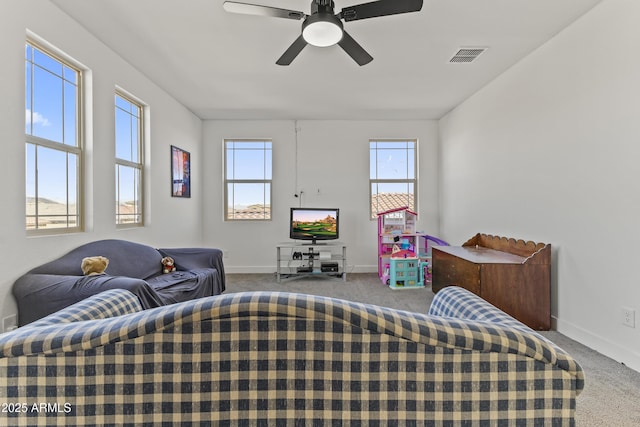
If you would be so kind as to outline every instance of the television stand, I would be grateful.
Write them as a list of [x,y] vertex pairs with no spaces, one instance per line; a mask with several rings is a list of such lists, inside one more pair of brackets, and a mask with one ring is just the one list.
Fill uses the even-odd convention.
[[276,257],[276,279],[279,284],[282,279],[292,279],[302,277],[324,277],[347,280],[346,267],[347,263],[346,254],[346,245],[339,242],[325,242],[313,244],[308,242],[303,243],[280,243],[276,245],[277,256]]

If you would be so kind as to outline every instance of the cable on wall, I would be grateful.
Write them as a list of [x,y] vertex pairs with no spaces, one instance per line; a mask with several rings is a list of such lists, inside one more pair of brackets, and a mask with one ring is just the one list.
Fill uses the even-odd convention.
[[299,142],[298,137],[299,130],[297,118],[294,122],[294,154],[295,158],[294,175],[294,183],[295,189],[294,187],[295,194],[294,192],[294,197],[298,198],[299,207],[303,206],[302,205],[302,201],[303,191],[298,191],[298,166],[299,162],[298,155],[298,146]]
[[294,119],[294,153],[295,157],[294,182],[294,186],[295,184],[294,190],[297,198],[298,184],[298,130],[299,132],[298,125],[298,121]]

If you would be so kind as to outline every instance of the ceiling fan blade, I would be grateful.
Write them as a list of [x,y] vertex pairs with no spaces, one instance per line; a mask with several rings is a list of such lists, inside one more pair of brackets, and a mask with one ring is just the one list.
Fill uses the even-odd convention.
[[339,16],[346,22],[350,21],[370,18],[398,14],[421,11],[423,0],[380,0],[342,8]]
[[373,57],[366,52],[345,30],[342,38],[338,43],[346,53],[358,63],[358,65],[362,66],[372,61]]
[[307,16],[305,13],[298,11],[277,8],[266,6],[244,3],[230,1],[226,1],[222,4],[225,11],[233,13],[255,15],[273,17],[291,19],[299,20]]
[[294,60],[307,44],[301,34],[275,63],[278,65],[287,66]]

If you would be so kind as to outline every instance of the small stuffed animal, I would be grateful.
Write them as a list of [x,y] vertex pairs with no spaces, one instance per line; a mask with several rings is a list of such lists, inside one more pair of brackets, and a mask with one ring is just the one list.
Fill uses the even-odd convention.
[[176,271],[175,262],[174,264],[174,259],[170,257],[165,257],[163,258],[162,258],[161,262],[163,266],[163,273],[165,274]]
[[107,267],[109,263],[109,259],[103,256],[93,256],[91,257],[86,257],[82,259],[81,267],[83,274],[87,276],[103,274]]

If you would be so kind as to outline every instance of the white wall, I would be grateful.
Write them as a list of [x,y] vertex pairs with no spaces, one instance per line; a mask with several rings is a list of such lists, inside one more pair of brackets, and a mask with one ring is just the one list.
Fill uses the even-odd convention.
[[640,371],[640,316],[635,329],[621,325],[621,306],[632,308],[640,315],[640,281],[637,268],[640,251],[640,75],[640,29],[636,20],[640,14],[640,2],[632,0],[611,0],[604,2],[468,100],[440,121],[442,174],[441,186],[442,230],[444,239],[459,244],[476,232],[486,232],[552,244],[554,251],[552,310],[559,331]]
[[[229,272],[275,272],[275,244],[288,241],[289,208],[298,206],[311,207],[336,207],[340,209],[340,241],[346,243],[349,271],[377,271],[376,222],[369,220],[369,138],[417,138],[419,142],[419,228],[436,235],[438,231],[437,160],[437,124],[432,121],[284,121],[207,121],[204,125],[204,186],[207,190],[204,197],[204,234],[205,244],[226,249],[225,269]],[[265,222],[223,222],[223,142],[224,138],[271,138],[273,142],[273,205],[272,220]],[[297,162],[296,168],[296,122],[298,127]],[[293,195],[303,190],[302,201]]]
[[[33,267],[52,259],[83,243],[104,238],[127,239],[159,247],[202,245],[227,249],[227,272],[275,271],[275,243],[288,240],[288,209],[301,203],[293,194],[304,190],[302,201],[305,206],[335,206],[341,209],[341,238],[348,246],[350,271],[376,271],[375,221],[368,221],[368,138],[417,138],[419,142],[420,185],[419,190],[419,227],[436,235],[438,230],[437,163],[437,124],[432,121],[298,121],[298,156],[296,189],[295,121],[213,121],[204,123],[48,1],[12,1],[0,16],[0,53],[3,58],[3,77],[0,81],[0,139],[3,145],[2,168],[6,209],[0,210],[0,266],[5,273],[0,281],[0,319],[17,311],[10,289],[15,279]],[[87,119],[85,149],[85,205],[88,226],[83,233],[42,237],[27,237],[24,228],[24,43],[28,32],[33,33],[87,67]],[[114,224],[114,124],[113,95],[117,85],[149,105],[148,129],[150,140],[146,150],[147,163],[145,193],[147,213],[145,227],[120,230]],[[272,138],[274,142],[274,220],[267,222],[224,222],[222,204],[222,139],[239,137]],[[170,198],[170,144],[190,151],[192,156],[192,198]]]
[[[48,1],[14,1],[4,6],[0,18],[0,55],[3,59],[2,74],[0,81],[0,139],[3,151],[2,166],[4,209],[0,209],[0,268],[3,273],[0,282],[0,319],[17,311],[10,291],[14,280],[29,269],[54,258],[85,242],[105,238],[127,239],[160,247],[200,244],[201,240],[202,189],[200,163],[192,164],[193,183],[191,200],[170,198],[170,145],[174,144],[191,152],[195,160],[200,157],[203,122],[106,47]],[[85,187],[87,226],[86,232],[69,235],[26,238],[25,228],[24,57],[24,46],[28,29],[90,69],[87,90],[87,116],[85,169],[87,182]],[[145,197],[148,214],[145,228],[117,230],[114,223],[115,180],[114,175],[114,93],[116,85],[128,91],[150,106],[149,145],[146,149],[147,163]]]

